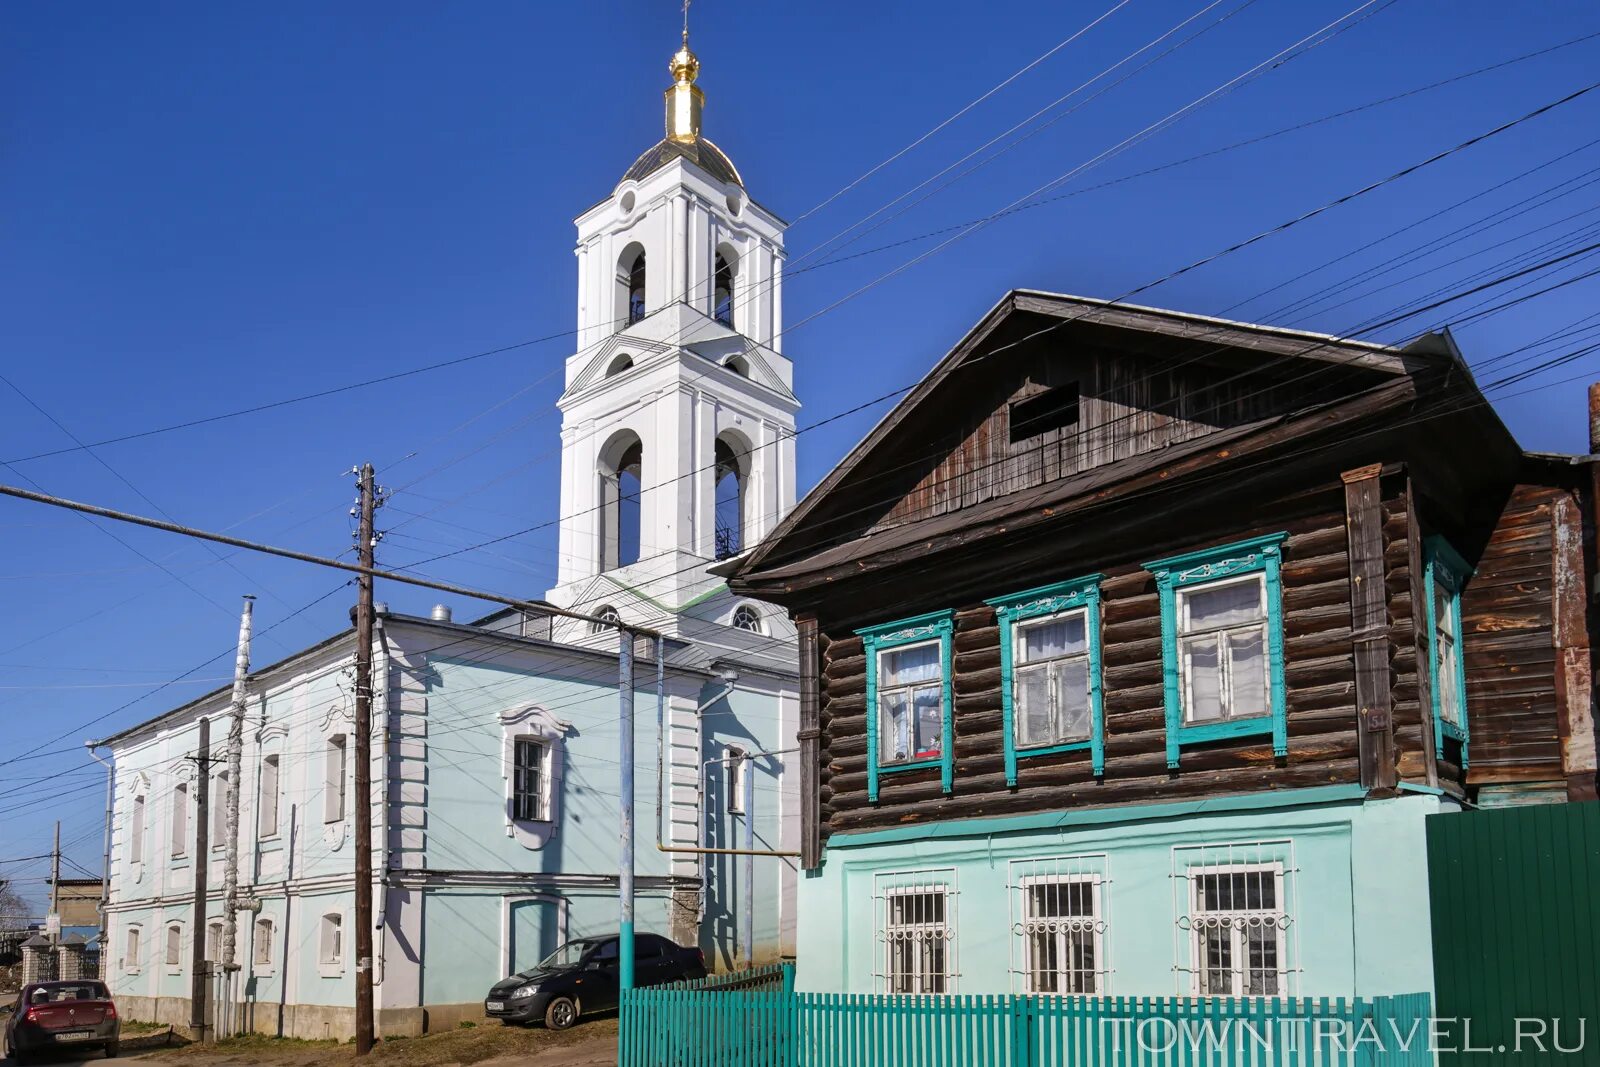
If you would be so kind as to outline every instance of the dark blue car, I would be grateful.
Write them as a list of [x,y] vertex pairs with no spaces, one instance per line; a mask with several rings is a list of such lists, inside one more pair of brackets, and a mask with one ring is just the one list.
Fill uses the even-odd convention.
[[[610,935],[569,941],[532,969],[507,977],[492,988],[485,1000],[485,1013],[509,1025],[542,1021],[551,1029],[568,1029],[584,1014],[615,1009],[619,1003],[618,961],[619,935]],[[706,974],[704,955],[698,948],[686,948],[654,934],[635,934],[635,985],[641,987],[688,979],[704,978]]]

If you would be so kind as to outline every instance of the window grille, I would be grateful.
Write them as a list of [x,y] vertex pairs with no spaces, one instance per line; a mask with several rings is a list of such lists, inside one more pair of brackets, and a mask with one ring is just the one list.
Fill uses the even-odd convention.
[[1178,589],[1179,647],[1186,721],[1193,724],[1269,715],[1266,640],[1267,636],[1266,575],[1257,572],[1240,578]]
[[1105,995],[1111,970],[1106,952],[1107,911],[1108,859],[1105,853],[1012,861],[1008,866],[1011,930],[1012,991],[1038,995]]
[[1180,993],[1199,996],[1280,997],[1294,994],[1290,979],[1297,974],[1296,875],[1292,840],[1173,847],[1174,904],[1177,921],[1175,944]]
[[876,875],[874,885],[874,903],[877,920],[877,972],[883,991],[892,994],[954,994],[957,978],[956,873],[952,868]]
[[548,746],[530,737],[517,737],[514,742],[513,791],[513,819],[521,821],[545,821],[548,817],[546,798],[546,788],[548,760]]

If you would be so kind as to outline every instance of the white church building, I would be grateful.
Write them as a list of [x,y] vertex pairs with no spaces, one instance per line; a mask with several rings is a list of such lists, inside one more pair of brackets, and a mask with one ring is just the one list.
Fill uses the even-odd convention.
[[[619,732],[617,631],[548,614],[507,610],[459,623],[445,604],[423,618],[379,607],[375,632],[371,797],[353,795],[353,632],[348,629],[251,674],[239,781],[228,781],[225,745],[230,694],[223,688],[105,739],[116,766],[105,974],[127,1018],[186,1023],[193,938],[216,960],[223,949],[226,796],[239,798],[238,882],[255,909],[235,916],[240,1029],[310,1038],[350,1036],[354,1019],[354,835],[371,832],[374,844],[374,985],[379,1034],[416,1034],[479,1019],[490,984],[539,960],[564,939],[618,930]],[[697,850],[743,846],[782,852],[798,849],[797,685],[794,634],[782,611],[733,597],[710,567],[758,541],[795,503],[795,399],[790,362],[781,354],[783,222],[751,198],[730,158],[699,133],[703,100],[688,42],[672,59],[665,138],[636,159],[609,196],[577,217],[578,339],[563,391],[559,571],[550,604],[663,632],[664,730],[657,736],[655,642],[640,642],[636,667],[637,928],[701,947],[714,970],[793,954],[796,861],[775,855],[755,858],[751,884],[742,858]],[[207,856],[196,855],[196,774],[208,773],[212,822]],[[193,913],[195,871],[206,863],[210,897],[203,916]],[[197,752],[200,720],[210,720],[210,753]],[[745,901],[753,902],[753,932],[744,929]]]

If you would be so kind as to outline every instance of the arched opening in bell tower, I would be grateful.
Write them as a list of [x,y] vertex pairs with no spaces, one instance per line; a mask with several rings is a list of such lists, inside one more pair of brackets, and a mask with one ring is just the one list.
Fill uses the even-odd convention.
[[734,306],[735,292],[734,281],[737,258],[734,252],[726,246],[721,246],[716,253],[712,307],[713,316],[717,322],[732,327],[734,320]]
[[748,444],[735,435],[726,433],[717,438],[715,443],[714,506],[715,557],[721,559],[737,555],[745,546],[747,522],[747,489],[751,458]]
[[598,558],[603,572],[638,562],[641,552],[642,441],[631,431],[624,430],[613,436],[601,451],[599,460],[600,500],[598,531],[600,541]]
[[647,313],[646,292],[646,259],[644,247],[636,241],[625,247],[618,261],[616,281],[618,302],[618,318],[626,327],[643,319]]

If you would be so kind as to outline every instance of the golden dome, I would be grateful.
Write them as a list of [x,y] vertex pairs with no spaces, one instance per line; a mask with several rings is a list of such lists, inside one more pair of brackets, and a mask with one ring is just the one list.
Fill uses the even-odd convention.
[[694,82],[698,75],[700,65],[698,59],[688,46],[687,34],[685,33],[682,46],[672,57],[669,63],[669,71],[678,84],[689,84]]

